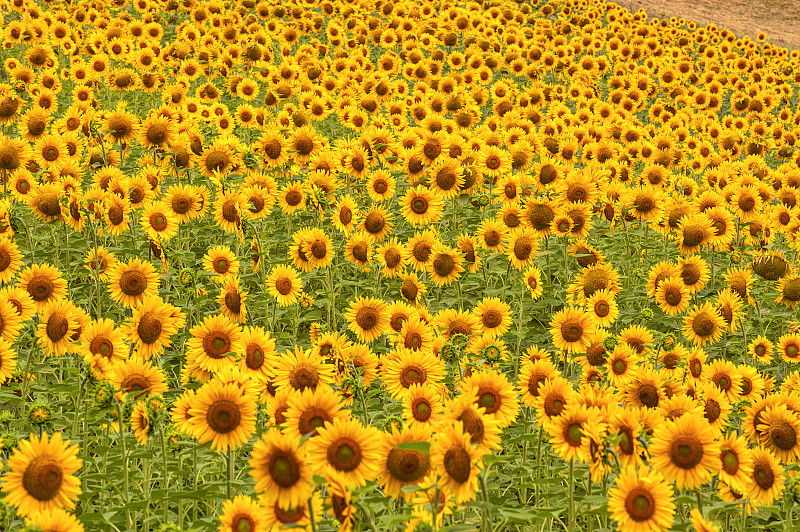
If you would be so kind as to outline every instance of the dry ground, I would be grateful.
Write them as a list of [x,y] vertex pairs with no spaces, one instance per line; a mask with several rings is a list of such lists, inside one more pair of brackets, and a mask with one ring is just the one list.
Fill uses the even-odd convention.
[[675,17],[691,20],[701,25],[714,24],[721,29],[727,28],[739,36],[749,35],[753,40],[760,31],[767,35],[767,40],[777,45],[791,49],[800,49],[800,0],[614,0],[620,5],[633,12],[643,7],[650,17],[664,18]]

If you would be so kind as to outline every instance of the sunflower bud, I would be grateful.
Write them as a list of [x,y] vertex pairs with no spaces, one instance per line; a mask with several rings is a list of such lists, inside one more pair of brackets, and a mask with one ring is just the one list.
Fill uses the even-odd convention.
[[15,448],[18,444],[18,440],[16,435],[11,433],[7,433],[0,435],[0,448],[4,451],[9,452]]
[[6,423],[10,422],[15,419],[16,419],[16,416],[10,411],[3,411],[1,412],[0,413],[0,423]]
[[28,421],[35,425],[44,425],[52,420],[53,411],[49,403],[41,401],[37,401],[31,408],[28,413]]
[[158,532],[182,532],[183,529],[179,526],[175,524],[171,523],[166,524],[162,525],[162,527],[158,529]]
[[785,490],[784,495],[785,500],[791,505],[800,503],[800,477],[795,476],[790,478],[786,482],[786,486]]
[[616,347],[617,343],[617,338],[612,336],[608,336],[604,338],[603,342],[603,346],[607,351],[611,351],[612,350]]
[[186,287],[191,286],[195,281],[195,274],[193,269],[189,268],[184,268],[180,273],[179,278],[181,283]]
[[107,382],[100,382],[95,386],[93,399],[96,406],[101,409],[105,409],[111,406],[114,396],[114,390],[112,385]]
[[645,308],[641,310],[640,314],[641,318],[645,320],[646,321],[650,321],[653,317],[654,314],[652,309],[648,308]]
[[460,360],[461,356],[460,350],[456,348],[452,342],[449,341],[443,345],[440,350],[440,356],[445,362],[450,363]]
[[670,335],[667,335],[663,337],[662,342],[662,347],[667,350],[672,350],[675,346],[675,340],[674,336]]
[[451,336],[451,341],[457,349],[462,349],[466,347],[469,341],[469,337],[462,333],[458,333]]
[[399,431],[403,426],[403,420],[398,416],[394,415],[390,415],[383,421],[383,428],[384,432],[390,433],[393,427],[397,428]]

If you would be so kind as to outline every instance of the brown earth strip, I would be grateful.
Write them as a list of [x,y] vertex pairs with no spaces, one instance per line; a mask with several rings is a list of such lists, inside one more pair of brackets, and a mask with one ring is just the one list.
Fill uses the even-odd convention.
[[760,31],[767,35],[767,40],[777,45],[791,49],[800,49],[800,1],[796,0],[620,0],[614,2],[634,12],[642,7],[650,18],[656,17],[660,19],[674,17],[693,21],[702,26],[713,24],[720,29],[728,29],[740,37],[748,34],[753,40]]

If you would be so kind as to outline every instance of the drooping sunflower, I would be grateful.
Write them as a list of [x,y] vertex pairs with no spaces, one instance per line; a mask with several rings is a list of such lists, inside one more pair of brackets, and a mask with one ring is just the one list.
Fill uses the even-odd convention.
[[[432,466],[429,446],[432,434],[432,429],[424,425],[415,424],[414,426],[404,428],[399,430],[393,425],[390,433],[382,433],[379,450],[380,456],[379,482],[386,492],[395,499],[399,499],[402,495],[408,501],[414,494],[402,491],[404,487],[418,485],[432,470]],[[419,445],[419,448],[407,448],[412,444]],[[423,448],[427,445],[428,449]]]
[[374,298],[367,298],[361,297],[350,303],[350,307],[345,316],[349,323],[348,328],[355,333],[359,340],[363,342],[371,342],[387,332],[389,325],[389,315],[387,312],[387,306],[384,301]]
[[144,401],[137,401],[133,407],[130,418],[131,430],[135,436],[138,444],[142,446],[146,445],[149,435],[153,433],[154,428],[149,415],[148,410]]
[[198,391],[194,399],[194,405],[189,411],[191,417],[190,424],[192,435],[202,444],[211,441],[211,449],[223,452],[241,447],[255,431],[256,421],[256,398],[250,387],[241,387],[235,383],[225,383],[215,379],[203,385]]
[[308,465],[305,448],[298,437],[281,433],[280,429],[272,428],[256,441],[249,461],[250,475],[255,483],[255,491],[268,503],[276,502],[284,508],[296,507],[308,500],[313,489],[311,481],[311,469]]
[[328,479],[329,496],[326,501],[336,521],[339,525],[337,532],[352,532],[356,516],[356,509],[352,502],[352,498],[349,490],[345,484],[337,474]]
[[609,490],[608,508],[612,517],[618,524],[619,529],[628,532],[645,532],[668,529],[673,523],[676,506],[673,499],[673,489],[657,469],[649,470],[629,468],[619,474],[614,487]]
[[221,312],[230,319],[242,323],[247,319],[247,309],[246,302],[248,293],[241,289],[238,277],[228,276],[221,288],[220,293],[216,300],[217,303],[220,307]]
[[724,330],[725,323],[718,311],[711,302],[706,302],[701,307],[694,306],[684,319],[684,324],[683,331],[687,339],[701,346],[707,343],[714,343],[721,337]]
[[30,516],[38,512],[60,509],[72,510],[81,491],[80,481],[74,474],[82,467],[82,461],[77,457],[79,449],[77,444],[69,445],[69,440],[63,440],[61,432],[55,432],[51,437],[46,433],[38,437],[33,435],[21,441],[5,465],[8,469],[2,478],[2,491],[6,493],[5,501],[16,509],[17,513],[22,516]]
[[753,462],[750,449],[745,438],[730,433],[721,443],[721,453],[720,457],[721,467],[719,473],[720,480],[731,486],[735,486],[741,493],[744,489],[752,472]]
[[536,300],[542,296],[544,288],[541,282],[542,271],[536,266],[530,266],[524,273],[524,278],[525,284],[533,299]]
[[464,432],[470,435],[470,443],[476,446],[481,455],[489,453],[493,450],[498,450],[502,447],[500,438],[502,429],[496,419],[486,415],[485,409],[476,405],[470,395],[460,395],[448,401],[445,406],[445,412],[440,423],[442,426],[461,425]]
[[219,519],[220,519],[220,527],[216,530],[219,532],[239,532],[243,530],[250,532],[265,532],[268,530],[264,516],[264,508],[251,497],[245,495],[239,494],[232,499],[224,501]]
[[396,398],[403,398],[412,386],[416,384],[438,387],[440,382],[445,376],[444,362],[429,351],[416,351],[409,349],[401,348],[393,351],[384,359],[381,369],[381,378],[387,391]]
[[220,314],[208,316],[190,330],[191,337],[186,344],[186,354],[187,364],[196,366],[205,371],[214,373],[224,368],[235,366],[235,359],[228,353],[241,351],[241,331],[239,326],[224,315]]
[[695,489],[709,481],[720,470],[720,444],[715,433],[706,420],[695,415],[687,414],[673,421],[669,421],[660,426],[650,447],[651,466],[662,473],[667,480],[675,483],[679,489]]
[[158,294],[158,275],[154,266],[149,262],[134,258],[126,262],[118,262],[109,272],[109,285],[108,289],[112,298],[121,305],[130,308],[137,306],[147,297],[154,296]]
[[214,220],[225,232],[236,233],[241,230],[242,220],[242,213],[247,211],[246,198],[237,191],[226,191],[218,196],[214,203]]
[[11,301],[0,298],[0,338],[13,343],[18,337],[22,325],[22,321],[20,316],[17,312],[16,308]]
[[318,435],[309,441],[309,458],[311,463],[316,465],[317,472],[325,476],[331,476],[338,475],[344,484],[351,487],[359,487],[378,474],[380,466],[380,460],[378,430],[370,426],[364,427],[357,419],[350,417],[339,417],[318,430]]
[[46,263],[42,264],[33,264],[27,267],[20,272],[17,283],[20,288],[28,293],[35,303],[37,310],[40,310],[50,303],[56,301],[65,297],[67,293],[67,282],[62,276],[60,271],[49,264]]

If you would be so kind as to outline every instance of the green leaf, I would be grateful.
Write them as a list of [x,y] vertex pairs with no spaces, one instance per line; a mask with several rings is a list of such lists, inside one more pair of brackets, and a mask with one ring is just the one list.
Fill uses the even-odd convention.
[[398,444],[393,448],[401,450],[409,450],[420,451],[426,454],[430,454],[430,442],[424,441],[420,441],[418,442],[403,442]]

